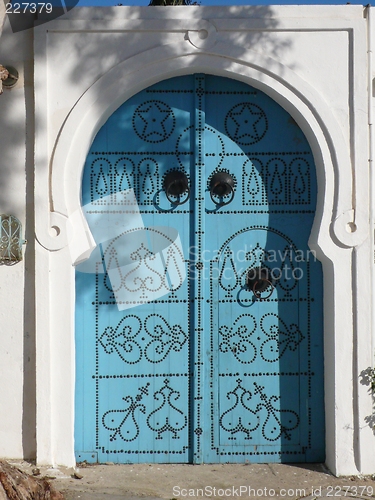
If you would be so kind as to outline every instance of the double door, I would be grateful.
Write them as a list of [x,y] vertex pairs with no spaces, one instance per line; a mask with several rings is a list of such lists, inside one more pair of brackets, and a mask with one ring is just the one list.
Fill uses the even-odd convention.
[[165,80],[135,95],[114,112],[99,132],[88,155],[82,183],[82,204],[97,246],[90,259],[76,268],[76,334],[77,370],[75,435],[77,460],[127,462],[299,462],[324,461],[324,435],[322,325],[322,274],[320,264],[307,246],[316,206],[316,176],[312,154],[304,135],[290,115],[265,94],[241,82],[209,75],[192,75]]

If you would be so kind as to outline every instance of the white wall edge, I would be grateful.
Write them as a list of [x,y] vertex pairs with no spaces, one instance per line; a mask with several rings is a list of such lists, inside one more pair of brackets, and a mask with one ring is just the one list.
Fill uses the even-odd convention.
[[[323,209],[318,210],[310,240],[310,246],[317,249],[323,264],[325,288],[325,370],[327,449],[327,464],[336,475],[352,474],[364,470],[358,458],[360,451],[355,436],[360,434],[364,422],[355,422],[355,416],[347,412],[355,396],[360,407],[366,395],[354,391],[356,383],[353,367],[353,341],[360,342],[354,349],[362,350],[372,336],[371,323],[365,312],[367,286],[358,288],[354,299],[358,317],[364,318],[361,324],[361,337],[352,334],[356,327],[352,298],[353,276],[348,271],[352,266],[352,248],[362,245],[356,254],[361,262],[361,251],[367,256],[366,243],[369,232],[369,199],[364,188],[369,179],[359,180],[364,157],[353,138],[349,144],[322,96],[288,67],[249,49],[239,58],[232,57],[234,47],[216,42],[209,51],[201,52],[186,39],[179,44],[159,46],[125,60],[94,83],[72,108],[56,141],[50,169],[47,145],[43,145],[44,131],[36,132],[36,214],[49,213],[50,221],[41,215],[37,216],[36,229],[42,257],[37,260],[37,304],[41,298],[47,301],[37,315],[37,357],[38,377],[37,400],[40,410],[37,414],[38,436],[38,460],[42,463],[57,463],[71,466],[74,462],[74,275],[68,247],[73,256],[89,251],[91,246],[90,234],[80,206],[81,176],[87,153],[98,130],[115,109],[134,94],[160,80],[189,73],[202,72],[238,79],[260,89],[276,100],[293,116],[308,138],[314,154],[319,186],[319,202]],[[46,104],[45,83],[36,83],[37,123],[48,123]],[[36,61],[36,74],[43,69],[45,32],[41,29],[37,35],[39,57]],[[62,361],[57,358],[57,347],[66,342],[64,365],[70,380],[61,388]],[[375,471],[375,438],[366,434],[367,441],[372,440],[371,452],[367,452],[368,468]],[[366,131],[360,111],[352,125],[354,138]],[[365,265],[354,265],[354,276],[357,281],[365,280]],[[357,106],[363,106],[359,94],[359,81],[353,81],[353,91]],[[54,272],[50,277],[44,272],[47,254]],[[63,289],[58,285],[59,275],[69,268]],[[63,322],[53,336],[49,335],[52,318],[54,323]],[[363,37],[355,30],[353,44],[363,45]],[[45,366],[47,353],[44,346],[51,342],[51,358]],[[56,315],[49,320],[43,316],[46,307]],[[58,445],[57,429],[65,442],[62,450]],[[55,305],[60,303],[65,303],[64,316]],[[355,223],[356,231],[349,232],[347,223]],[[359,63],[356,71],[365,72],[363,64]],[[61,401],[52,395],[62,390]],[[359,147],[367,143],[365,139],[358,141]],[[39,446],[50,439],[50,446]],[[346,153],[351,149],[354,160]],[[53,225],[58,234],[53,237]],[[331,227],[332,215],[335,222]]]

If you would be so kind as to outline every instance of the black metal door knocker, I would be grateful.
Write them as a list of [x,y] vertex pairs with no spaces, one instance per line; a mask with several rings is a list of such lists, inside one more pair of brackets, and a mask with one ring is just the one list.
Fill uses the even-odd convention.
[[[167,198],[169,202],[175,205],[180,205],[185,203],[189,200],[190,194],[189,182],[187,177],[185,173],[179,170],[174,170],[167,173],[164,179],[163,186]],[[186,192],[186,196],[181,200],[180,197],[185,194]],[[172,200],[171,196],[177,198]]]
[[[235,193],[234,189],[235,183],[234,179],[232,175],[224,171],[217,171],[212,177],[210,181],[210,195],[212,200],[215,204],[226,205],[232,202]],[[222,200],[226,196],[230,196],[229,200],[225,201]],[[215,197],[220,199],[220,201],[216,201]]]
[[[269,269],[265,267],[256,267],[258,268],[253,268],[248,271],[246,279],[246,283],[247,289],[252,291],[256,299],[263,300],[268,299],[272,294],[274,290],[274,285],[275,279],[271,275],[271,273]],[[268,289],[270,288],[268,295],[262,297],[262,293]]]

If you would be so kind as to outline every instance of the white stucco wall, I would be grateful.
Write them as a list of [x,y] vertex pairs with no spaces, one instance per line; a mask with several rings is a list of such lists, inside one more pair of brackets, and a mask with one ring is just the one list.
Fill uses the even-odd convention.
[[[0,313],[3,337],[0,364],[3,380],[0,390],[0,401],[12,402],[6,412],[0,412],[0,456],[16,457],[32,455],[36,450],[39,463],[74,464],[74,270],[71,260],[90,250],[90,235],[81,213],[79,196],[82,168],[89,147],[102,123],[128,97],[159,80],[187,73],[206,72],[239,79],[263,90],[285,107],[296,120],[310,141],[318,171],[319,199],[316,218],[310,242],[321,258],[324,270],[326,435],[327,464],[335,474],[375,473],[375,436],[365,420],[372,413],[372,401],[366,385],[361,384],[360,372],[373,364],[373,287],[372,283],[373,243],[369,197],[372,180],[369,168],[370,144],[369,127],[373,105],[368,90],[373,79],[369,38],[369,8],[347,6],[226,7],[191,7],[151,8],[147,7],[75,8],[65,17],[19,34],[12,34],[7,24],[0,42],[0,63],[16,66],[26,79],[0,97],[0,114],[3,125],[0,136],[2,185],[8,186],[0,198],[0,212],[12,212],[27,226],[27,260],[12,267],[0,267],[3,277],[0,293]],[[33,138],[32,49],[35,57],[35,215],[37,241],[35,251],[35,280],[33,264]],[[34,281],[36,289],[35,344],[34,339]],[[199,30],[206,30],[208,38],[200,38]]]
[[3,27],[5,20],[6,15],[5,10],[5,4],[1,4],[0,7],[0,38],[1,36]]
[[11,90],[5,90],[0,97],[0,213],[14,215],[21,221],[24,237],[30,241],[23,248],[24,260],[12,266],[0,265],[0,330],[1,334],[0,367],[1,380],[0,389],[0,457],[35,457],[35,363],[34,286],[34,262],[33,167],[34,163],[33,152],[33,54],[32,50],[33,34],[31,30],[15,34],[12,33],[8,20],[6,20],[0,42],[0,64],[15,67],[19,73],[19,83]]

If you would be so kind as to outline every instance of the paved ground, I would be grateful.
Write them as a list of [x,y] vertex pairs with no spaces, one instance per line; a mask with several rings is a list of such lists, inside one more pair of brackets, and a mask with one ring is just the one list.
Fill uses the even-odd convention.
[[[247,464],[222,464],[189,465],[141,464],[117,465],[100,465],[80,466],[77,470],[63,468],[55,469],[40,468],[41,476],[51,477],[56,488],[63,492],[68,500],[113,500],[200,499],[231,499],[240,498],[244,499],[281,498],[288,500],[304,499],[308,500],[329,499],[364,499],[375,498],[375,477],[360,477],[334,478],[323,465]],[[34,466],[26,462],[12,462],[30,474]]]

